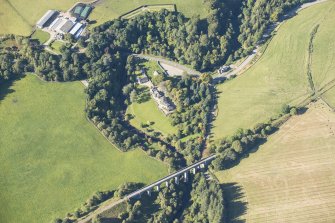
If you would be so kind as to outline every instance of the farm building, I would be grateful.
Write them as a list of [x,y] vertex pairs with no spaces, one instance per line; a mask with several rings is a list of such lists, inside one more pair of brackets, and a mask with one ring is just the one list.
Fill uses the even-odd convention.
[[74,25],[74,23],[70,20],[66,20],[66,21],[60,29],[63,33],[69,33],[69,32],[72,28]]
[[79,31],[75,34],[74,38],[77,39],[78,39],[81,34],[84,33],[84,25],[83,27],[79,29]]
[[86,19],[89,15],[92,10],[92,7],[88,5],[82,4],[84,3],[80,3],[75,6],[75,7],[72,11],[72,15],[78,18],[82,19]]
[[138,77],[137,76],[137,80],[139,84],[141,84],[145,83],[149,81],[148,77],[146,75],[142,75]]
[[92,8],[90,6],[86,6],[82,12],[81,12],[80,16],[82,19],[86,19],[91,11]]
[[41,29],[48,25],[48,23],[51,23],[55,18],[58,14],[58,12],[54,10],[48,10],[40,19],[36,24],[36,27]]
[[77,32],[78,34],[78,32],[83,25],[84,24],[78,23],[77,22],[71,30],[70,33],[71,35],[75,35]]

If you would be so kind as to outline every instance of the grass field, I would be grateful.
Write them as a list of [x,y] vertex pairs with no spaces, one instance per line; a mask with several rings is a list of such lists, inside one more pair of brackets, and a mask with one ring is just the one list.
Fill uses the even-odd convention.
[[229,170],[219,172],[216,174],[226,191],[228,203],[227,210],[229,222],[246,222],[251,223],[276,222],[295,223],[316,222],[335,222],[335,142],[335,114],[323,103],[317,102],[303,115],[293,117],[281,127],[279,131],[270,137],[266,143],[259,148],[257,152],[251,153],[249,157],[242,160],[239,165]]
[[177,4],[177,10],[183,13],[190,18],[193,15],[199,15],[204,18],[208,13],[203,5],[202,0],[182,0],[184,1],[176,0],[164,0],[166,1],[160,0],[105,0],[100,3],[98,3],[96,7],[92,12],[90,16],[90,20],[97,20],[97,25],[113,19],[117,18],[121,15],[127,12],[143,5],[150,4]]
[[50,47],[52,50],[53,51],[58,54],[62,53],[60,51],[61,45],[62,47],[65,43],[59,41],[55,41],[51,43]]
[[[266,121],[275,115],[279,112],[283,104],[289,104],[294,105],[306,98],[311,92],[308,82],[307,73],[307,63],[310,34],[315,25],[320,24],[320,28],[315,39],[318,42],[314,45],[316,56],[313,55],[313,67],[319,67],[325,64],[325,59],[329,60],[329,67],[335,66],[324,54],[321,59],[317,59],[318,55],[323,53],[317,48],[324,49],[334,44],[332,37],[326,37],[331,31],[333,36],[334,27],[332,23],[335,18],[334,7],[335,9],[335,1],[330,0],[328,2],[316,5],[302,11],[295,17],[282,24],[277,33],[272,40],[264,54],[255,65],[240,76],[233,80],[218,86],[219,95],[218,106],[218,115],[214,123],[213,133],[215,139],[231,135],[239,128],[251,128],[257,123]],[[320,87],[331,78],[314,78],[320,81]],[[329,50],[328,56],[334,57],[334,51]],[[328,73],[321,71],[327,75]]]
[[[31,32],[33,27],[36,23],[44,14],[47,10],[51,9],[62,10],[66,11],[71,7],[78,1],[76,0],[59,0],[55,1],[37,0],[31,0],[28,5],[26,0],[0,0],[0,34],[15,34],[28,36]],[[91,0],[84,0],[81,2],[88,2]]]
[[169,134],[176,134],[177,132],[177,128],[171,125],[171,121],[169,117],[167,117],[159,110],[157,105],[151,97],[148,101],[141,103],[133,103],[128,107],[127,114],[131,114],[135,117],[134,118],[130,120],[131,125],[135,127],[144,131],[144,130],[145,129],[141,128],[141,123],[147,124],[149,122],[153,122],[154,124],[149,126],[155,131],[161,132],[162,134],[166,136]]
[[45,43],[50,37],[50,34],[41,30],[37,29],[31,37],[31,39],[37,39],[40,43],[41,44]]
[[150,5],[143,7],[140,8],[134,11],[128,13],[121,16],[122,19],[130,19],[141,14],[148,12],[154,12],[159,11],[163,9],[166,9],[170,11],[175,11],[175,6],[172,4],[167,4],[165,5]]
[[327,86],[328,83],[335,79],[335,27],[334,23],[335,19],[335,8],[333,3],[333,6],[328,8],[321,22],[313,43],[312,66],[311,65],[313,79],[316,90],[320,90],[323,86]]
[[167,174],[167,166],[149,157],[141,149],[123,153],[117,150],[86,120],[84,111],[85,105],[85,96],[82,84],[78,82],[66,83],[49,83],[40,81],[36,76],[30,75],[16,82],[8,91],[4,85],[0,89],[0,191],[0,223],[12,223],[16,222],[25,223],[42,223],[49,222],[55,217],[63,217],[68,212],[74,211],[78,207],[92,194],[96,191],[116,188],[122,183],[128,181],[149,183]]

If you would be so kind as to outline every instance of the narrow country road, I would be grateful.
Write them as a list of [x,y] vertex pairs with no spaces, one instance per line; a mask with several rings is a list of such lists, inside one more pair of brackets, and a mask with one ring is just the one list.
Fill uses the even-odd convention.
[[[223,78],[228,78],[234,75],[237,75],[241,73],[250,63],[257,54],[259,50],[259,45],[256,46],[256,47],[248,57],[239,65],[235,67],[232,65],[234,67],[232,70],[225,72],[221,74],[214,75],[214,80],[218,81]],[[328,0],[319,0],[307,3],[306,3],[289,11],[283,16],[283,20],[282,22],[278,22],[270,25],[263,35],[263,38],[266,38],[273,31],[280,26],[283,22],[292,17],[296,15],[296,13],[304,9],[314,5],[317,4],[327,1]]]

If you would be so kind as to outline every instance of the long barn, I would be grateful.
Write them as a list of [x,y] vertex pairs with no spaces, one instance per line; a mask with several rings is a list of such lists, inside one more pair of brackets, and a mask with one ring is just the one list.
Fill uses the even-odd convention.
[[36,27],[41,29],[46,26],[47,23],[51,22],[52,19],[56,17],[55,16],[59,13],[57,11],[53,10],[48,10],[41,18],[36,24]]

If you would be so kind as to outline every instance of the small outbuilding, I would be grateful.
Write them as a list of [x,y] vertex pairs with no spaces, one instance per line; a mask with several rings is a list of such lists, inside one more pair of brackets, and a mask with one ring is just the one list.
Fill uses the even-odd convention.
[[218,71],[219,74],[224,74],[222,73],[226,72],[230,70],[230,66],[223,66],[219,68]]
[[137,80],[139,84],[141,84],[145,83],[149,81],[148,77],[146,75],[142,75],[138,77],[137,76]]

